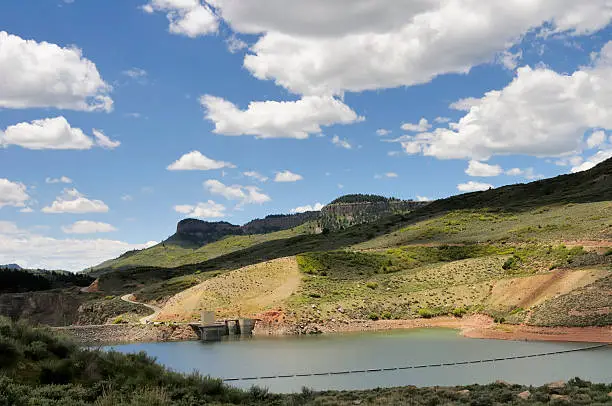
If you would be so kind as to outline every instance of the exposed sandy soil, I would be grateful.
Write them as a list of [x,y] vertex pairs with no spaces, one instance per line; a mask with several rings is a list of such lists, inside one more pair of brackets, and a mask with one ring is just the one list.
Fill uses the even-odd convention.
[[92,293],[99,292],[99,280],[97,279],[90,285],[82,288],[79,290],[83,293]]
[[301,281],[301,277],[295,257],[287,257],[252,265],[230,272],[226,273],[197,285],[174,296],[165,305],[157,318],[158,321],[170,320],[176,322],[199,321],[201,312],[208,310],[215,311],[217,318],[225,318],[248,317],[272,308],[276,307],[297,290]]
[[578,271],[562,270],[557,270],[549,273],[525,277],[510,279],[504,279],[495,282],[489,298],[487,302],[492,305],[527,308],[537,305],[551,298],[571,292],[573,290],[586,286],[609,274],[608,270],[582,270]]

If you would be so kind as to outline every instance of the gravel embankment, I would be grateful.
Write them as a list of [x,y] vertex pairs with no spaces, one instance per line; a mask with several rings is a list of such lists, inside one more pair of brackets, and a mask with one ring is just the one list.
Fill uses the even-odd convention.
[[152,342],[193,340],[197,339],[197,335],[189,325],[146,325],[119,324],[115,325],[103,325],[81,326],[59,327],[53,329],[73,338],[77,342],[90,345],[95,344],[123,343],[136,342]]

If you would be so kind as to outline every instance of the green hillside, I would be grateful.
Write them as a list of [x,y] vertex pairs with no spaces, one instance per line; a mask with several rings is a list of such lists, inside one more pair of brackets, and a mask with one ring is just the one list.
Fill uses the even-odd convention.
[[270,241],[286,239],[295,236],[313,234],[316,228],[316,223],[310,222],[294,228],[265,234],[243,235],[228,236],[198,248],[188,248],[169,242],[161,243],[147,249],[126,253],[118,258],[109,260],[85,271],[92,276],[97,276],[115,270],[119,270],[137,267],[155,267],[172,268],[184,265],[201,263],[214,258]]
[[589,240],[612,241],[612,160],[608,160],[589,171],[547,179],[527,184],[514,185],[488,191],[461,195],[438,201],[410,213],[390,216],[374,223],[357,225],[344,230],[323,234],[303,234],[287,238],[271,239],[228,253],[217,251],[218,255],[205,261],[171,268],[154,267],[130,268],[104,275],[100,280],[100,287],[112,291],[126,292],[141,286],[141,297],[146,300],[161,300],[202,281],[210,275],[277,258],[312,252],[322,252],[342,249],[361,250],[376,250],[413,245],[472,244],[506,245],[516,247],[522,244],[561,244],[566,241]]
[[[123,270],[140,267],[174,268],[188,266],[182,273],[191,273],[194,268],[188,265],[203,264],[205,270],[210,264],[215,268],[224,268],[258,262],[262,260],[297,254],[302,252],[336,249],[378,238],[356,248],[370,248],[392,246],[417,242],[432,241],[448,243],[465,240],[473,242],[504,238],[521,241],[529,237],[559,239],[564,233],[571,230],[570,237],[575,239],[597,234],[596,217],[607,216],[606,205],[584,206],[571,210],[571,204],[612,201],[612,160],[609,159],[589,171],[555,177],[525,184],[512,185],[482,192],[469,193],[435,201],[408,214],[399,214],[387,217],[369,224],[361,224],[326,235],[312,236],[315,226],[313,221],[291,229],[265,234],[229,236],[199,248],[188,248],[170,241],[145,250],[129,252],[116,259],[107,261],[87,271],[97,276],[112,270]],[[393,200],[371,195],[349,195],[335,200],[342,202],[378,199]],[[421,221],[436,218],[430,222],[421,223]],[[566,211],[557,211],[562,205]],[[221,260],[206,264],[216,258]],[[592,208],[596,213],[588,213]]]

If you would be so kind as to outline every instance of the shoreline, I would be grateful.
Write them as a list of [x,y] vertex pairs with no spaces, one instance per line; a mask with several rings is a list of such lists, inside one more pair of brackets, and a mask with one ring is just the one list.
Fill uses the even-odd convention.
[[[391,320],[358,320],[310,325],[300,325],[293,323],[258,323],[252,333],[256,336],[287,336],[305,334],[333,334],[397,330],[406,330],[422,328],[447,328],[457,330],[461,336],[474,339],[487,339],[523,341],[575,342],[612,344],[612,326],[598,327],[542,327],[522,325],[496,324],[490,317],[482,315],[475,315],[459,318],[447,316],[427,319]],[[81,343],[92,344],[105,344],[151,342],[169,342],[197,340],[197,334],[187,325],[121,324],[117,325],[55,327],[54,330],[65,333]]]
[[492,317],[481,315],[474,315],[461,318],[446,316],[427,319],[387,320],[357,320],[304,326],[282,323],[273,323],[256,326],[254,335],[290,335],[298,333],[341,333],[398,330],[424,328],[447,328],[458,330],[459,334],[468,338],[525,341],[586,342],[612,344],[612,326],[598,327],[542,327],[522,325],[498,324],[494,323]]

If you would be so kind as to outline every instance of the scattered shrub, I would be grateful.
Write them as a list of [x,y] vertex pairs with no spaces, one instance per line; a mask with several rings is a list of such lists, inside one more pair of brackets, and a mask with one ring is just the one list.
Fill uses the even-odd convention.
[[370,313],[368,316],[369,319],[374,321],[379,320],[379,316],[378,315],[374,313]]
[[506,260],[502,266],[503,270],[517,270],[521,264],[521,258],[516,255],[514,255]]
[[112,321],[112,324],[120,324],[125,323],[125,322],[122,315],[118,316]]
[[366,287],[367,287],[371,289],[377,289],[378,287],[378,283],[376,282],[368,282],[366,283]]
[[22,353],[13,339],[0,336],[0,366],[8,368],[11,368],[15,366],[21,357]]
[[436,314],[433,310],[432,310],[428,308],[422,308],[418,310],[418,312],[419,316],[423,318],[431,318],[437,315]]
[[520,307],[516,307],[518,308],[514,308],[510,313],[510,315],[514,315],[524,311],[524,309]]

